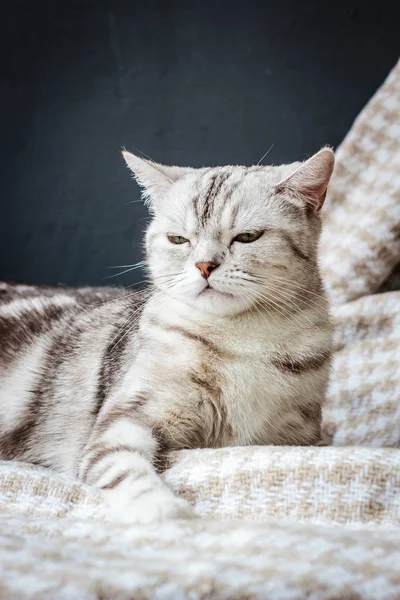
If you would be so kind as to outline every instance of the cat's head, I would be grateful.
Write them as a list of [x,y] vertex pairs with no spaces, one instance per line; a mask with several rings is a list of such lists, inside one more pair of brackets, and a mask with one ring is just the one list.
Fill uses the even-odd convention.
[[168,294],[200,310],[220,314],[233,314],[264,305],[270,306],[293,303],[300,290],[308,290],[319,281],[316,257],[320,226],[319,211],[323,204],[334,163],[334,155],[331,149],[325,148],[304,162],[278,166],[232,166],[195,169],[160,165],[123,151],[123,155],[135,178],[144,190],[143,195],[153,217],[146,233],[146,253],[149,268],[154,285]]

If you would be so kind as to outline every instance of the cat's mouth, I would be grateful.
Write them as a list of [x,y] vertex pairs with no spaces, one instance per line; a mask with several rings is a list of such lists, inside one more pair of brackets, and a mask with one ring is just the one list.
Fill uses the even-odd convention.
[[229,293],[222,291],[217,290],[208,283],[206,287],[199,293],[199,296],[206,296],[210,298],[230,297],[233,298],[233,295]]

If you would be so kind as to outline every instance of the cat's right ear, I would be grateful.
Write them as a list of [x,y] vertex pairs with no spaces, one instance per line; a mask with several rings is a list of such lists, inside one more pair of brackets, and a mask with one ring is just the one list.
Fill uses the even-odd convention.
[[316,213],[322,208],[326,195],[328,186],[334,167],[335,157],[331,148],[325,147],[304,162],[287,178],[276,186],[276,191],[282,193],[306,206],[310,213]]
[[147,205],[152,205],[163,198],[174,183],[183,176],[185,169],[180,167],[162,165],[140,157],[123,149],[122,153],[127,165],[132,172],[135,179],[142,189],[142,197]]

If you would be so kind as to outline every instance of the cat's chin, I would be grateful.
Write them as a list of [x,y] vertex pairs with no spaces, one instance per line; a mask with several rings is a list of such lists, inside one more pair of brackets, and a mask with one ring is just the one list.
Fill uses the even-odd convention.
[[217,290],[214,288],[208,287],[201,291],[195,299],[194,303],[200,310],[217,315],[226,316],[233,315],[244,312],[249,309],[248,302],[242,298],[239,298],[230,293]]
[[199,293],[199,297],[206,298],[214,300],[222,300],[228,298],[234,298],[233,294],[222,291],[220,291],[212,287],[206,287]]
[[200,290],[186,290],[184,294],[176,294],[170,290],[166,291],[166,295],[170,297],[174,302],[178,302],[191,310],[200,313],[206,313],[218,316],[227,317],[237,315],[246,312],[252,308],[252,304],[249,300],[231,293],[218,290],[214,287],[205,287]]

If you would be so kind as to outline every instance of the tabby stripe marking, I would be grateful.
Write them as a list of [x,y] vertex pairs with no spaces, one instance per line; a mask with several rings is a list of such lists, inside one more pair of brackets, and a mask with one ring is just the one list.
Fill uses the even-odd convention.
[[212,177],[211,182],[206,192],[204,201],[203,206],[203,212],[200,220],[203,225],[203,227],[210,216],[212,211],[212,205],[213,201],[220,191],[223,184],[229,177],[231,173],[220,173]]
[[100,487],[100,489],[112,489],[119,485],[121,483],[127,478],[129,474],[128,472],[125,472],[117,476],[110,482]]
[[22,317],[24,313],[29,313],[33,311],[37,314],[45,311],[50,308],[62,308],[73,305],[76,305],[76,300],[70,296],[64,295],[60,295],[53,298],[47,298],[39,296],[27,298],[21,298],[17,299],[15,298],[9,302],[2,305],[0,311],[0,317],[5,318]]
[[82,480],[85,481],[91,469],[99,462],[110,455],[121,452],[127,452],[135,454],[141,454],[135,447],[133,447],[126,445],[117,445],[119,446],[107,447],[102,449],[97,452],[89,459],[82,475]]
[[112,409],[105,413],[103,417],[97,425],[99,428],[106,429],[110,425],[116,421],[120,419],[127,419],[133,422],[137,423],[137,419],[132,416],[150,400],[144,393],[137,393],[134,397],[129,403],[130,404],[120,407],[116,407]]
[[32,343],[38,336],[47,332],[52,328],[54,322],[60,320],[65,314],[65,307],[49,305],[41,311],[34,309],[27,312],[22,316],[5,317],[0,313],[0,337],[1,341],[0,348],[0,358],[4,360],[11,359],[24,350],[23,346]]
[[308,404],[310,405],[300,406],[298,409],[305,421],[317,421],[321,420],[322,416],[322,410],[320,404]]
[[[21,452],[26,452],[38,442],[33,439],[37,427],[43,417],[42,412],[43,400],[50,397],[56,374],[62,362],[68,358],[75,348],[76,336],[82,332],[78,329],[75,329],[73,339],[64,332],[58,335],[53,341],[48,350],[48,360],[46,361],[41,374],[35,387],[32,391],[31,401],[24,411],[24,417],[22,423],[11,432],[1,438],[1,450],[11,457],[17,452],[20,457]],[[49,307],[50,311],[54,307]]]
[[206,389],[209,393],[215,395],[215,394],[219,394],[221,393],[221,389],[217,386],[214,385],[210,382],[202,378],[201,378],[194,373],[191,373],[189,377],[192,382],[197,385]]
[[198,210],[199,198],[199,194],[197,194],[193,199],[192,204],[193,202],[193,210],[196,220],[198,220]]
[[208,216],[210,198],[212,193],[213,188],[217,179],[218,175],[216,175],[211,178],[211,181],[207,190],[205,193],[205,196],[203,204],[203,212],[201,216],[201,218],[199,214],[199,220],[204,224],[207,216]]
[[291,248],[293,253],[299,258],[303,260],[308,261],[310,260],[310,257],[303,253],[301,249],[297,246],[291,237],[288,233],[282,230],[277,230],[285,240]]
[[[231,210],[231,217],[230,228],[233,229],[234,229],[237,217],[239,210],[239,205],[237,204],[238,205],[234,205]],[[233,187],[237,187],[237,184],[236,186]]]
[[131,496],[132,500],[135,500],[140,497],[144,495],[154,491],[154,485],[150,485],[145,488],[146,489],[141,490],[136,494],[133,496]]
[[168,331],[175,332],[191,340],[201,343],[206,349],[214,354],[219,357],[227,359],[233,356],[232,354],[227,351],[220,348],[215,344],[211,341],[204,337],[198,334],[193,333],[182,327],[175,325],[170,325],[159,322],[155,323],[156,325]]
[[322,352],[321,354],[313,356],[309,356],[302,358],[294,358],[287,355],[286,356],[273,358],[271,362],[276,368],[282,372],[287,373],[300,374],[308,371],[317,370],[323,366],[330,359],[330,354],[326,352]]
[[37,403],[34,399],[25,409],[24,412],[23,421],[10,432],[2,433],[0,440],[0,450],[1,458],[9,460],[21,459],[21,454],[25,453],[29,451],[29,441],[35,428],[36,422]]
[[92,410],[92,415],[97,417],[102,407],[105,400],[117,378],[122,365],[122,358],[130,337],[126,332],[126,327],[130,317],[129,315],[124,319],[123,324],[119,323],[111,330],[109,341],[103,356],[98,377],[98,382],[95,405]]

